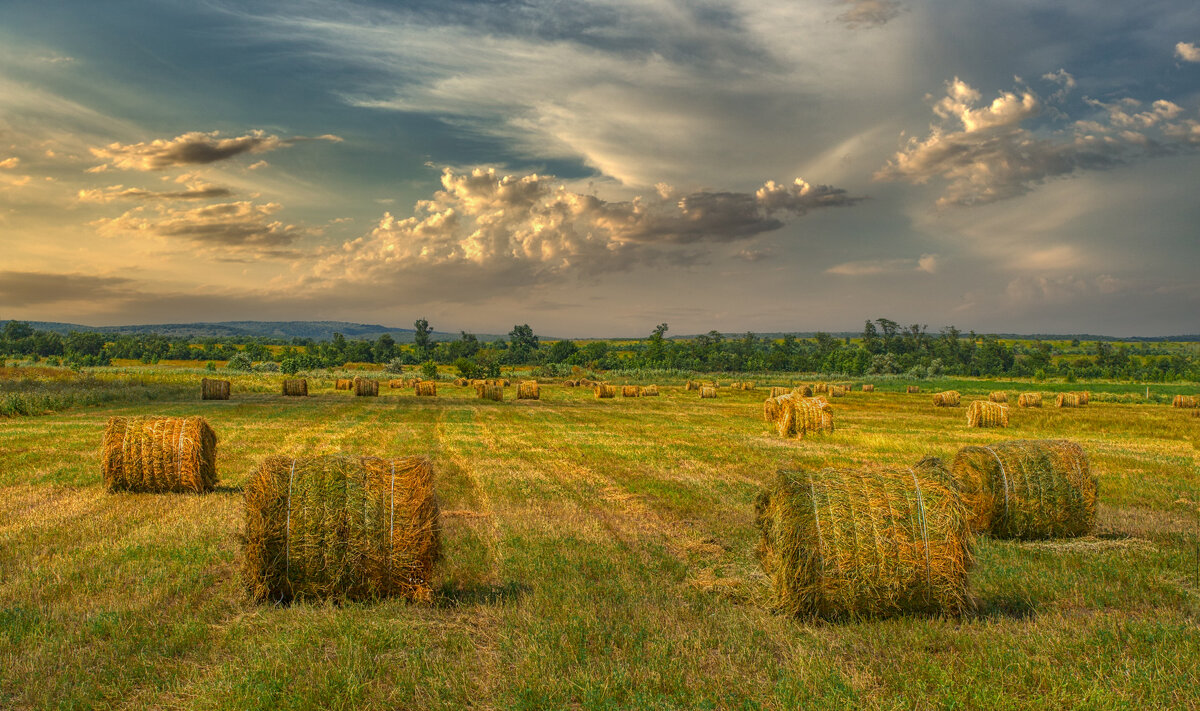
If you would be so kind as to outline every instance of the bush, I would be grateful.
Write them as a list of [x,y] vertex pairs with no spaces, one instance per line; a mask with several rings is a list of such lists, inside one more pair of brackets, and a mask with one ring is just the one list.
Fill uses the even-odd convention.
[[404,360],[398,357],[392,359],[385,365],[385,372],[398,374],[403,372]]
[[427,361],[421,365],[421,371],[424,377],[431,379],[436,379],[438,373],[437,366],[433,361]]
[[473,379],[477,377],[479,369],[475,362],[465,357],[460,357],[454,361],[452,365],[459,373],[462,378]]
[[273,373],[280,372],[281,367],[280,364],[273,361],[265,361],[258,364],[255,368],[256,372],[268,372]]
[[211,372],[216,370],[216,366],[214,362],[210,360],[206,362],[205,370]]
[[237,353],[230,357],[225,368],[232,370],[245,371],[249,371],[253,370],[253,364],[249,357],[243,353]]
[[295,358],[284,358],[279,365],[279,370],[283,373],[289,375],[293,375],[300,370],[299,364]]

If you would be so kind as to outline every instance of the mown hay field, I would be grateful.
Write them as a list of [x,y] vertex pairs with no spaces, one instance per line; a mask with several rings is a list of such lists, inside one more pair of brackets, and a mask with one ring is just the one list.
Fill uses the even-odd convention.
[[[234,381],[232,400],[206,401],[172,375],[152,399],[100,403],[0,421],[0,708],[768,708],[1192,708],[1200,705],[1200,589],[1197,585],[1197,515],[1178,501],[1198,498],[1200,420],[1167,405],[1095,401],[1084,408],[1013,410],[1007,430],[967,429],[961,409],[941,409],[899,392],[851,393],[834,403],[837,432],[800,440],[779,438],[762,416],[763,390],[702,399],[675,383],[662,383],[661,397],[596,399],[590,389],[543,385],[540,400],[483,401],[472,388],[442,384],[435,399],[400,390],[360,399],[313,378],[307,398],[282,397],[277,380]],[[952,461],[959,446],[1043,437],[1081,443],[1100,484],[1097,533],[1082,539],[1023,542],[977,537],[969,587],[976,609],[962,617],[908,616],[830,622],[795,619],[770,610],[770,583],[756,560],[755,498],[779,468],[911,466],[926,454]],[[240,577],[245,485],[264,456],[342,453],[386,457],[429,455],[442,514],[442,560],[434,571],[432,602],[384,601],[279,605],[251,602]],[[206,494],[106,493],[100,470],[101,438],[109,416],[204,416],[219,436],[217,491]],[[952,386],[976,398],[999,386],[957,380]],[[153,371],[140,386],[155,391]]]

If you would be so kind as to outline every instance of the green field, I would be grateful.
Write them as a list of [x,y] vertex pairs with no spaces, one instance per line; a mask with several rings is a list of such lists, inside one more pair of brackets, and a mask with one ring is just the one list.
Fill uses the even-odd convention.
[[[967,430],[964,408],[934,409],[928,393],[945,383],[963,390],[964,402],[998,387],[1051,392],[1050,386],[961,381],[923,385],[921,395],[903,395],[900,380],[834,400],[836,434],[782,441],[762,421],[763,388],[703,400],[671,383],[659,398],[595,400],[590,390],[544,385],[540,401],[481,402],[469,389],[442,384],[436,399],[384,387],[379,398],[355,398],[320,378],[304,400],[277,396],[277,375],[238,378],[230,402],[201,402],[195,374],[148,367],[140,375],[101,373],[111,389],[138,389],[47,414],[0,419],[0,708],[347,708],[770,708],[1118,709],[1200,707],[1200,568],[1196,501],[1200,483],[1200,418],[1163,404],[1170,389],[1155,388],[1152,402],[1140,402],[1144,385],[1074,386],[1097,395],[1086,409],[1017,410],[1007,430]],[[1025,543],[978,538],[971,587],[978,611],[961,619],[916,616],[832,623],[787,618],[771,611],[766,580],[754,557],[753,499],[779,466],[907,465],[927,454],[951,458],[958,447],[1005,438],[1071,438],[1084,445],[1101,488],[1098,532],[1087,539]],[[237,574],[245,481],[263,455],[329,453],[431,456],[443,513],[443,551],[432,606],[389,600],[372,603],[268,605],[249,603]],[[207,495],[109,494],[100,483],[99,451],[106,418],[128,414],[205,415],[218,434],[221,488]]]

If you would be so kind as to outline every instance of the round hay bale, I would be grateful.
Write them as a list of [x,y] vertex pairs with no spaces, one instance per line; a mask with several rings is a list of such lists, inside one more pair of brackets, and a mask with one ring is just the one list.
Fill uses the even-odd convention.
[[454,379],[454,385],[460,387],[467,386],[469,383],[468,379],[461,377]]
[[657,385],[653,384],[649,385],[643,386],[640,389],[640,397],[656,397],[660,395]]
[[291,457],[271,455],[262,461],[250,479],[245,492],[246,517],[242,572],[251,599],[284,601],[326,598],[360,600],[397,595],[420,601],[431,600],[430,579],[433,565],[441,557],[439,508],[433,485],[432,466],[426,457],[383,458],[336,456]]
[[769,423],[776,423],[780,417],[782,408],[793,399],[793,395],[786,393],[781,395],[770,397],[765,400],[763,412],[765,421]]
[[814,394],[813,388],[808,385],[800,385],[793,389],[790,393],[798,397],[812,397]]
[[640,396],[640,387],[636,385],[622,385],[621,392],[622,397],[633,397],[635,398]]
[[791,392],[789,388],[777,386],[771,386],[769,393],[769,398],[773,398],[785,395]]
[[829,390],[829,384],[824,382],[820,383],[816,383],[812,388],[813,393],[818,394],[828,394]]
[[1036,539],[1083,536],[1089,534],[1095,526],[1097,499],[1097,481],[1090,471],[1086,455],[1080,445],[1067,440],[1011,440],[986,446],[970,446],[960,449],[954,460],[952,471],[969,511],[972,530],[987,531],[999,538]]
[[757,499],[755,509],[759,539],[755,553],[771,581],[774,607],[790,615],[832,618],[879,616],[916,612],[958,615],[973,606],[968,591],[968,574],[973,565],[972,539],[966,510],[942,460],[927,457],[910,468],[782,470]]
[[775,422],[777,431],[781,437],[803,437],[808,434],[834,431],[832,407],[823,397],[804,398],[788,396],[780,399],[779,407]]
[[1058,408],[1070,408],[1082,406],[1078,393],[1072,392],[1067,393],[1057,393],[1055,400],[1055,406]]
[[873,392],[876,387],[872,384],[863,384],[861,388],[862,392]]
[[699,391],[700,398],[705,399],[714,398],[718,398],[717,388],[713,386],[702,386]]
[[378,396],[379,388],[379,382],[375,380],[366,378],[356,377],[354,380],[354,394],[358,397],[373,397]]
[[1007,427],[1009,423],[1009,414],[1008,407],[995,402],[978,400],[970,402],[967,412],[967,425],[972,428],[995,427]]
[[687,380],[684,387],[684,391],[690,391],[699,390],[700,386],[698,382],[691,380]]
[[[353,390],[353,380],[351,379],[339,378],[335,380],[335,390]],[[398,382],[394,380],[390,383]],[[394,384],[392,387],[396,387]]]
[[1089,403],[1090,399],[1090,392],[1086,391],[1079,391],[1075,393],[1081,406],[1085,406]]
[[614,398],[616,395],[616,387],[617,386],[603,383],[597,383],[594,387],[594,396],[598,399],[603,399]]
[[486,399],[496,401],[503,401],[503,390],[502,386],[488,383],[482,383],[476,386],[476,394],[479,399]]
[[1041,393],[1033,392],[1026,393],[1022,393],[1018,396],[1017,407],[1026,408],[1038,408],[1042,407],[1042,398]]
[[989,401],[996,403],[1007,404],[1008,400],[1008,394],[1004,391],[997,391],[989,393],[988,397]]
[[202,392],[202,400],[228,400],[230,397],[230,381],[226,380],[216,379],[202,378],[201,388]]
[[526,399],[536,400],[540,399],[540,387],[538,381],[519,381],[517,388],[517,400]]
[[415,395],[419,397],[437,397],[437,382],[431,380],[429,381],[421,381],[415,384]]
[[1198,399],[1196,396],[1176,395],[1173,400],[1172,406],[1176,408],[1190,409],[1198,407]]
[[284,379],[282,382],[282,395],[290,397],[307,397],[308,393],[307,380],[303,378],[297,379]]
[[955,407],[959,406],[961,399],[961,394],[957,391],[950,390],[936,393],[932,397],[933,404],[937,407]]
[[217,484],[216,460],[217,436],[203,417],[110,417],[102,439],[102,474],[106,488],[111,491],[152,492],[210,492]]
[[830,385],[828,389],[828,393],[830,397],[843,397],[848,393],[848,388],[842,385]]
[[920,392],[920,387],[915,385],[907,385],[906,388],[906,394],[915,394]]
[[567,379],[561,384],[565,387],[578,387],[578,382],[571,379]]
[[397,389],[406,387],[405,379],[390,379],[388,382],[388,387],[391,389]]

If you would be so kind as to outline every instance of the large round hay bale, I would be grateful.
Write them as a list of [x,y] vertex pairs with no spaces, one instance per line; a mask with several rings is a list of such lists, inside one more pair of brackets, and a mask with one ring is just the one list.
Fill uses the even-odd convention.
[[699,395],[701,399],[718,398],[717,388],[713,386],[701,386],[699,390]]
[[1055,400],[1055,406],[1058,408],[1068,408],[1079,407],[1085,404],[1080,401],[1079,393],[1070,392],[1068,393],[1057,393]]
[[1085,406],[1089,403],[1090,399],[1090,391],[1078,391],[1074,394],[1076,395],[1080,405]]
[[781,415],[781,409],[794,397],[789,393],[767,398],[764,402],[763,412],[765,421],[769,423],[776,423]]
[[517,400],[524,399],[536,400],[540,399],[540,387],[538,381],[519,381],[517,388]]
[[202,378],[202,400],[228,400],[230,397],[230,381],[218,379]]
[[834,431],[832,407],[823,397],[804,398],[789,396],[780,399],[775,421],[777,431],[781,437],[803,437],[809,434]]
[[907,385],[906,388],[906,394],[915,394],[920,392],[920,387],[916,385]]
[[378,396],[379,388],[379,381],[367,378],[356,377],[354,380],[354,392],[355,396],[371,397]]
[[[335,390],[353,390],[353,380],[351,379],[339,378],[335,380]],[[391,383],[398,382],[393,380]]]
[[1012,440],[986,446],[967,446],[958,451],[953,464],[953,473],[971,515],[972,528],[1002,538],[1034,539],[1083,536],[1091,532],[1095,526],[1097,499],[1097,481],[1090,472],[1086,455],[1078,444],[1065,440]]
[[154,492],[204,492],[212,490],[217,484],[216,460],[217,436],[203,417],[110,417],[102,439],[102,472],[105,485],[109,491]]
[[988,397],[989,401],[996,403],[1007,404],[1008,400],[1008,394],[1004,391],[995,391],[989,393]]
[[598,399],[602,399],[615,398],[617,390],[615,385],[613,385],[602,383],[597,383],[594,387],[594,396]]
[[874,384],[868,384],[863,384],[861,388],[862,392],[873,392],[875,388]]
[[829,390],[829,384],[824,382],[813,384],[812,391],[816,394],[828,394]]
[[406,387],[405,379],[389,379],[388,384],[389,389],[397,389]]
[[699,390],[700,386],[698,382],[691,380],[687,380],[684,387],[684,391],[690,391]]
[[660,395],[657,385],[651,384],[652,385],[640,386],[640,397],[656,397]]
[[1042,405],[1042,398],[1041,393],[1033,392],[1029,392],[1025,393],[1021,393],[1018,397],[1018,407],[1025,408],[1040,408]]
[[623,385],[621,388],[621,393],[622,397],[633,397],[635,398],[640,396],[640,388],[636,385]]
[[1176,408],[1192,409],[1198,407],[1198,398],[1195,396],[1180,395],[1175,396],[1173,400],[1172,406]]
[[774,606],[790,615],[834,618],[889,615],[912,612],[959,614],[972,607],[968,591],[968,573],[973,565],[972,540],[965,507],[941,459],[926,458],[909,468],[782,470],[756,501],[756,522],[760,535],[755,554],[771,580]]
[[481,383],[475,387],[478,399],[486,399],[496,401],[503,401],[503,387],[499,385],[488,383]]
[[978,400],[970,402],[967,412],[967,426],[973,428],[996,427],[1007,427],[1009,423],[1009,412],[1007,406],[995,402]]
[[307,397],[308,391],[307,380],[303,378],[297,379],[284,379],[282,382],[282,395],[292,397]]
[[848,390],[846,386],[834,384],[828,387],[828,393],[830,397],[843,397],[847,394]]
[[957,391],[952,390],[934,393],[931,400],[936,407],[955,407],[959,406],[961,399],[961,394]]
[[356,600],[398,595],[423,601],[431,598],[430,578],[434,563],[441,557],[439,509],[433,486],[432,466],[426,457],[384,458],[335,456],[300,457],[269,456],[260,463],[245,489],[246,517],[242,575],[252,599],[280,601],[327,598]]
[[415,388],[415,395],[419,397],[437,397],[437,382],[432,380],[426,381],[423,380],[416,383]]

